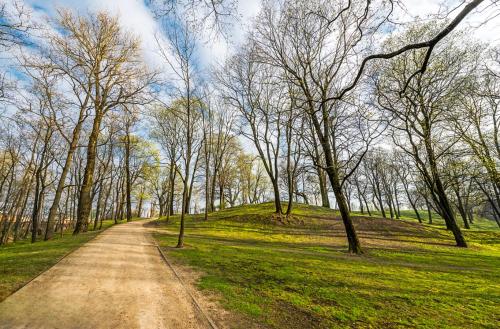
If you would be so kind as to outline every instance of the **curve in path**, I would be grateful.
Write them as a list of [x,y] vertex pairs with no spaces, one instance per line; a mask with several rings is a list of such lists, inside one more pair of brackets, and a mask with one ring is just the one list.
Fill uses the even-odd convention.
[[183,286],[163,261],[145,225],[146,221],[139,221],[114,226],[108,229],[91,241],[84,245],[2,302],[0,306],[0,328],[155,328],[209,328],[209,324],[196,307]]

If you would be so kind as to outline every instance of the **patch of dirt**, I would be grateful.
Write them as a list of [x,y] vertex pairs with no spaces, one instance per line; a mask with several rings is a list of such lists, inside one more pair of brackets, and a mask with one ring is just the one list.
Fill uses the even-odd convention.
[[272,318],[272,322],[275,323],[277,328],[297,329],[312,328],[310,329],[336,328],[332,322],[325,319],[320,319],[314,314],[306,311],[286,302],[280,301],[277,306],[271,309],[275,311],[271,314]]

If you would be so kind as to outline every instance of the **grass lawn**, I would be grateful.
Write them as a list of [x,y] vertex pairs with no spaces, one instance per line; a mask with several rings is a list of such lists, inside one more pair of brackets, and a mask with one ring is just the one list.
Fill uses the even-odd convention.
[[[64,256],[68,253],[76,249],[99,234],[102,230],[90,231],[73,236],[70,229],[61,236],[57,233],[52,240],[46,241],[39,241],[33,244],[29,240],[25,240],[3,246],[0,246],[0,302],[27,282],[55,264]],[[113,220],[103,221],[103,230],[114,224]]]
[[292,223],[282,224],[272,220],[272,204],[264,204],[232,208],[211,215],[208,221],[203,221],[201,216],[189,216],[186,225],[186,247],[180,250],[172,248],[176,243],[179,220],[175,217],[168,223],[164,220],[158,221],[159,229],[155,237],[170,258],[199,270],[201,277],[197,283],[199,288],[218,296],[224,307],[240,315],[242,321],[233,326],[249,328],[497,328],[500,315],[500,229],[475,229],[465,232],[470,248],[464,249],[454,247],[451,233],[436,225],[421,225],[410,220],[387,220],[376,218],[356,217],[355,221],[365,253],[362,257],[347,254],[343,226],[334,211],[313,206],[297,206]]

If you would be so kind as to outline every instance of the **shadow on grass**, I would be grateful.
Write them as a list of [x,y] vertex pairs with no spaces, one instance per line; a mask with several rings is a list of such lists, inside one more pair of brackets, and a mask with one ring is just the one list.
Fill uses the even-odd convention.
[[[168,224],[161,220],[151,225],[158,229],[155,237],[170,257],[199,269],[204,273],[198,283],[200,288],[219,293],[226,308],[245,315],[263,327],[282,328],[347,328],[413,327],[426,328],[449,327],[478,327],[495,328],[495,320],[499,314],[496,306],[500,300],[500,287],[495,283],[500,281],[500,254],[497,235],[491,232],[465,232],[469,236],[492,244],[486,250],[482,243],[470,249],[456,248],[449,232],[442,228],[425,226],[410,222],[386,219],[356,217],[354,221],[360,235],[366,254],[354,257],[346,252],[346,240],[342,224],[333,214],[321,209],[327,215],[305,217],[304,224],[284,225],[269,221],[268,213],[254,206],[258,214],[251,216],[252,220],[245,220],[244,208],[213,214],[207,222],[199,217],[189,217],[186,222],[185,249],[174,248],[178,232],[178,220],[174,216]],[[229,214],[238,216],[234,221]]]

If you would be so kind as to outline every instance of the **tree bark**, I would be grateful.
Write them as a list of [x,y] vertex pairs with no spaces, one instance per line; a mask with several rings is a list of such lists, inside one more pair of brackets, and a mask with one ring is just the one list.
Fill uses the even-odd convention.
[[77,212],[77,219],[73,235],[76,235],[85,229],[91,210],[92,203],[91,196],[91,192],[93,183],[93,179],[95,167],[97,146],[97,141],[99,134],[102,118],[102,113],[99,111],[95,111],[97,112],[95,117],[87,148],[87,161],[83,177],[83,181],[79,193],[80,193]]
[[126,125],[126,132],[125,155],[125,166],[126,182],[125,180],[126,188],[126,212],[127,222],[130,222],[132,219],[132,213],[131,194],[131,190],[130,157],[130,133],[129,129],[130,129],[128,122]]
[[47,220],[47,227],[44,240],[48,240],[52,238],[53,234],[53,225],[62,194],[65,184],[68,172],[69,172],[75,151],[77,147],[84,120],[83,120],[85,110],[81,108],[77,124],[73,130],[72,137],[69,147],[64,165],[60,176],[59,181],[54,194],[54,198],[52,204],[50,208],[49,213]]

